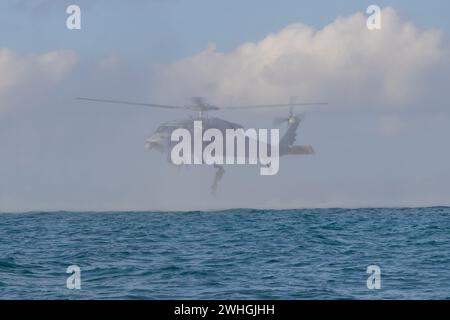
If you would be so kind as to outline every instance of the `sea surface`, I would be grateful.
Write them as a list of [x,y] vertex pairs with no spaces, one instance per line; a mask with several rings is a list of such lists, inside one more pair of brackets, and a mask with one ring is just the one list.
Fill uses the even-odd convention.
[[[88,213],[66,212],[6,213],[0,214],[0,299],[450,299],[450,207],[429,208],[262,210],[244,209],[210,212],[114,212]],[[380,267],[381,289],[367,289],[367,268],[370,264]],[[68,289],[66,283],[68,276],[67,269],[72,264],[80,267],[81,289]]]

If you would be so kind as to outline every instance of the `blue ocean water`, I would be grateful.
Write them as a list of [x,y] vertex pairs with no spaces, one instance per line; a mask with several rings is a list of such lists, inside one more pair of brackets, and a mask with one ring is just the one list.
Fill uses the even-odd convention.
[[[216,212],[149,212],[81,213],[69,212],[47,213],[0,214],[0,299],[439,299],[450,299],[450,208],[436,208],[272,210],[241,209]],[[66,288],[66,270],[69,265],[78,265],[81,270],[81,290],[71,290]],[[381,270],[381,290],[368,290],[366,283],[368,276],[366,272],[369,265],[378,265]]]

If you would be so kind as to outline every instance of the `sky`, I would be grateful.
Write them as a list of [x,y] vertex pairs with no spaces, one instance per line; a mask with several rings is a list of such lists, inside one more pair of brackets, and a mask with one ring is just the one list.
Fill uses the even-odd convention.
[[[8,0],[0,3],[0,212],[55,210],[200,210],[244,207],[267,208],[420,206],[450,205],[450,150],[447,146],[450,133],[449,92],[447,88],[450,78],[449,1],[435,1],[425,4],[420,1],[279,1],[260,0],[234,1],[178,0],[92,1]],[[279,174],[261,177],[257,166],[229,166],[215,196],[209,193],[215,170],[207,166],[173,168],[163,155],[144,148],[145,139],[164,121],[187,118],[189,113],[114,105],[81,103],[73,98],[81,96],[171,104],[186,104],[191,96],[204,96],[212,103],[222,105],[287,103],[294,94],[301,101],[328,101],[328,107],[309,108],[298,132],[298,144],[311,144],[317,153],[312,156],[281,158]],[[287,115],[287,110],[252,111],[224,111],[215,115],[248,127],[270,128],[274,117]],[[365,9],[373,3],[382,7],[381,30],[367,30]],[[81,30],[68,30],[66,7],[75,3],[81,7]]]

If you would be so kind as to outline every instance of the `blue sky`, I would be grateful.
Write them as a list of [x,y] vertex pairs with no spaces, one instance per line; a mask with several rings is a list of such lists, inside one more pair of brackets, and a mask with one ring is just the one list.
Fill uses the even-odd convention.
[[[110,1],[59,1],[31,0],[15,1],[11,0],[0,3],[0,20],[2,24],[0,35],[3,46],[14,48],[21,53],[40,52],[53,49],[66,48],[73,48],[85,57],[96,56],[108,53],[115,53],[135,59],[144,57],[146,61],[161,62],[169,62],[195,53],[203,49],[211,42],[216,43],[219,50],[228,51],[247,41],[256,41],[263,38],[268,34],[279,30],[291,23],[300,22],[319,28],[334,20],[338,16],[347,16],[359,11],[363,12],[373,1],[342,0],[336,1],[263,0],[229,1],[190,0]],[[425,4],[421,1],[375,1],[380,7],[392,6],[404,17],[424,27],[435,27],[450,31],[450,22],[448,15],[450,3],[444,0],[435,0]],[[83,15],[82,32],[72,32],[65,29],[66,7],[70,4],[80,4]]]
[[[12,0],[0,2],[0,211],[57,210],[92,210],[199,209],[241,207],[330,207],[450,205],[450,150],[445,147],[450,133],[447,84],[450,78],[449,39],[449,1],[290,1],[228,1],[184,0],[88,1]],[[330,109],[308,111],[305,123],[300,128],[299,143],[314,145],[315,156],[281,159],[279,175],[262,179],[257,168],[228,168],[217,197],[208,195],[213,173],[211,168],[173,169],[163,156],[144,149],[144,140],[164,121],[183,118],[188,115],[116,106],[79,104],[72,100],[76,95],[170,103],[186,103],[189,96],[205,95],[214,103],[286,103],[290,95],[299,95],[302,100],[324,100],[330,102]],[[261,112],[223,113],[217,115],[247,126],[267,128],[281,112]],[[384,26],[380,33],[365,30],[365,8],[374,3],[381,7],[390,6],[382,15]],[[82,31],[66,30],[66,6],[79,3],[82,11]]]

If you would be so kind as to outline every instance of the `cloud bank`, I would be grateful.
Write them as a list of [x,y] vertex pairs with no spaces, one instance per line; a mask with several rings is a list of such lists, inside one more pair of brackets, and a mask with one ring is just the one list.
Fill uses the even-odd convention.
[[13,50],[6,48],[0,48],[0,101],[3,101],[0,105],[0,111],[8,109],[14,101],[25,94],[29,96],[38,94],[58,84],[72,68],[76,61],[76,54],[70,50],[53,51],[41,54],[36,54],[24,56],[20,56]]
[[433,84],[428,80],[445,65],[448,65],[448,54],[443,35],[439,30],[431,29],[423,30],[411,23],[403,21],[392,8],[385,8],[382,12],[382,30],[371,31],[366,28],[366,15],[360,13],[347,17],[340,17],[319,31],[300,23],[290,25],[278,32],[269,35],[259,42],[251,42],[243,44],[234,51],[227,53],[218,52],[213,44],[198,54],[166,66],[160,66],[153,80],[155,95],[177,94],[183,96],[208,94],[211,99],[223,103],[237,102],[254,103],[265,101],[286,101],[290,95],[298,95],[303,101],[325,99],[333,104],[354,107],[369,106],[400,107],[411,104],[419,97],[429,95],[433,92]]

